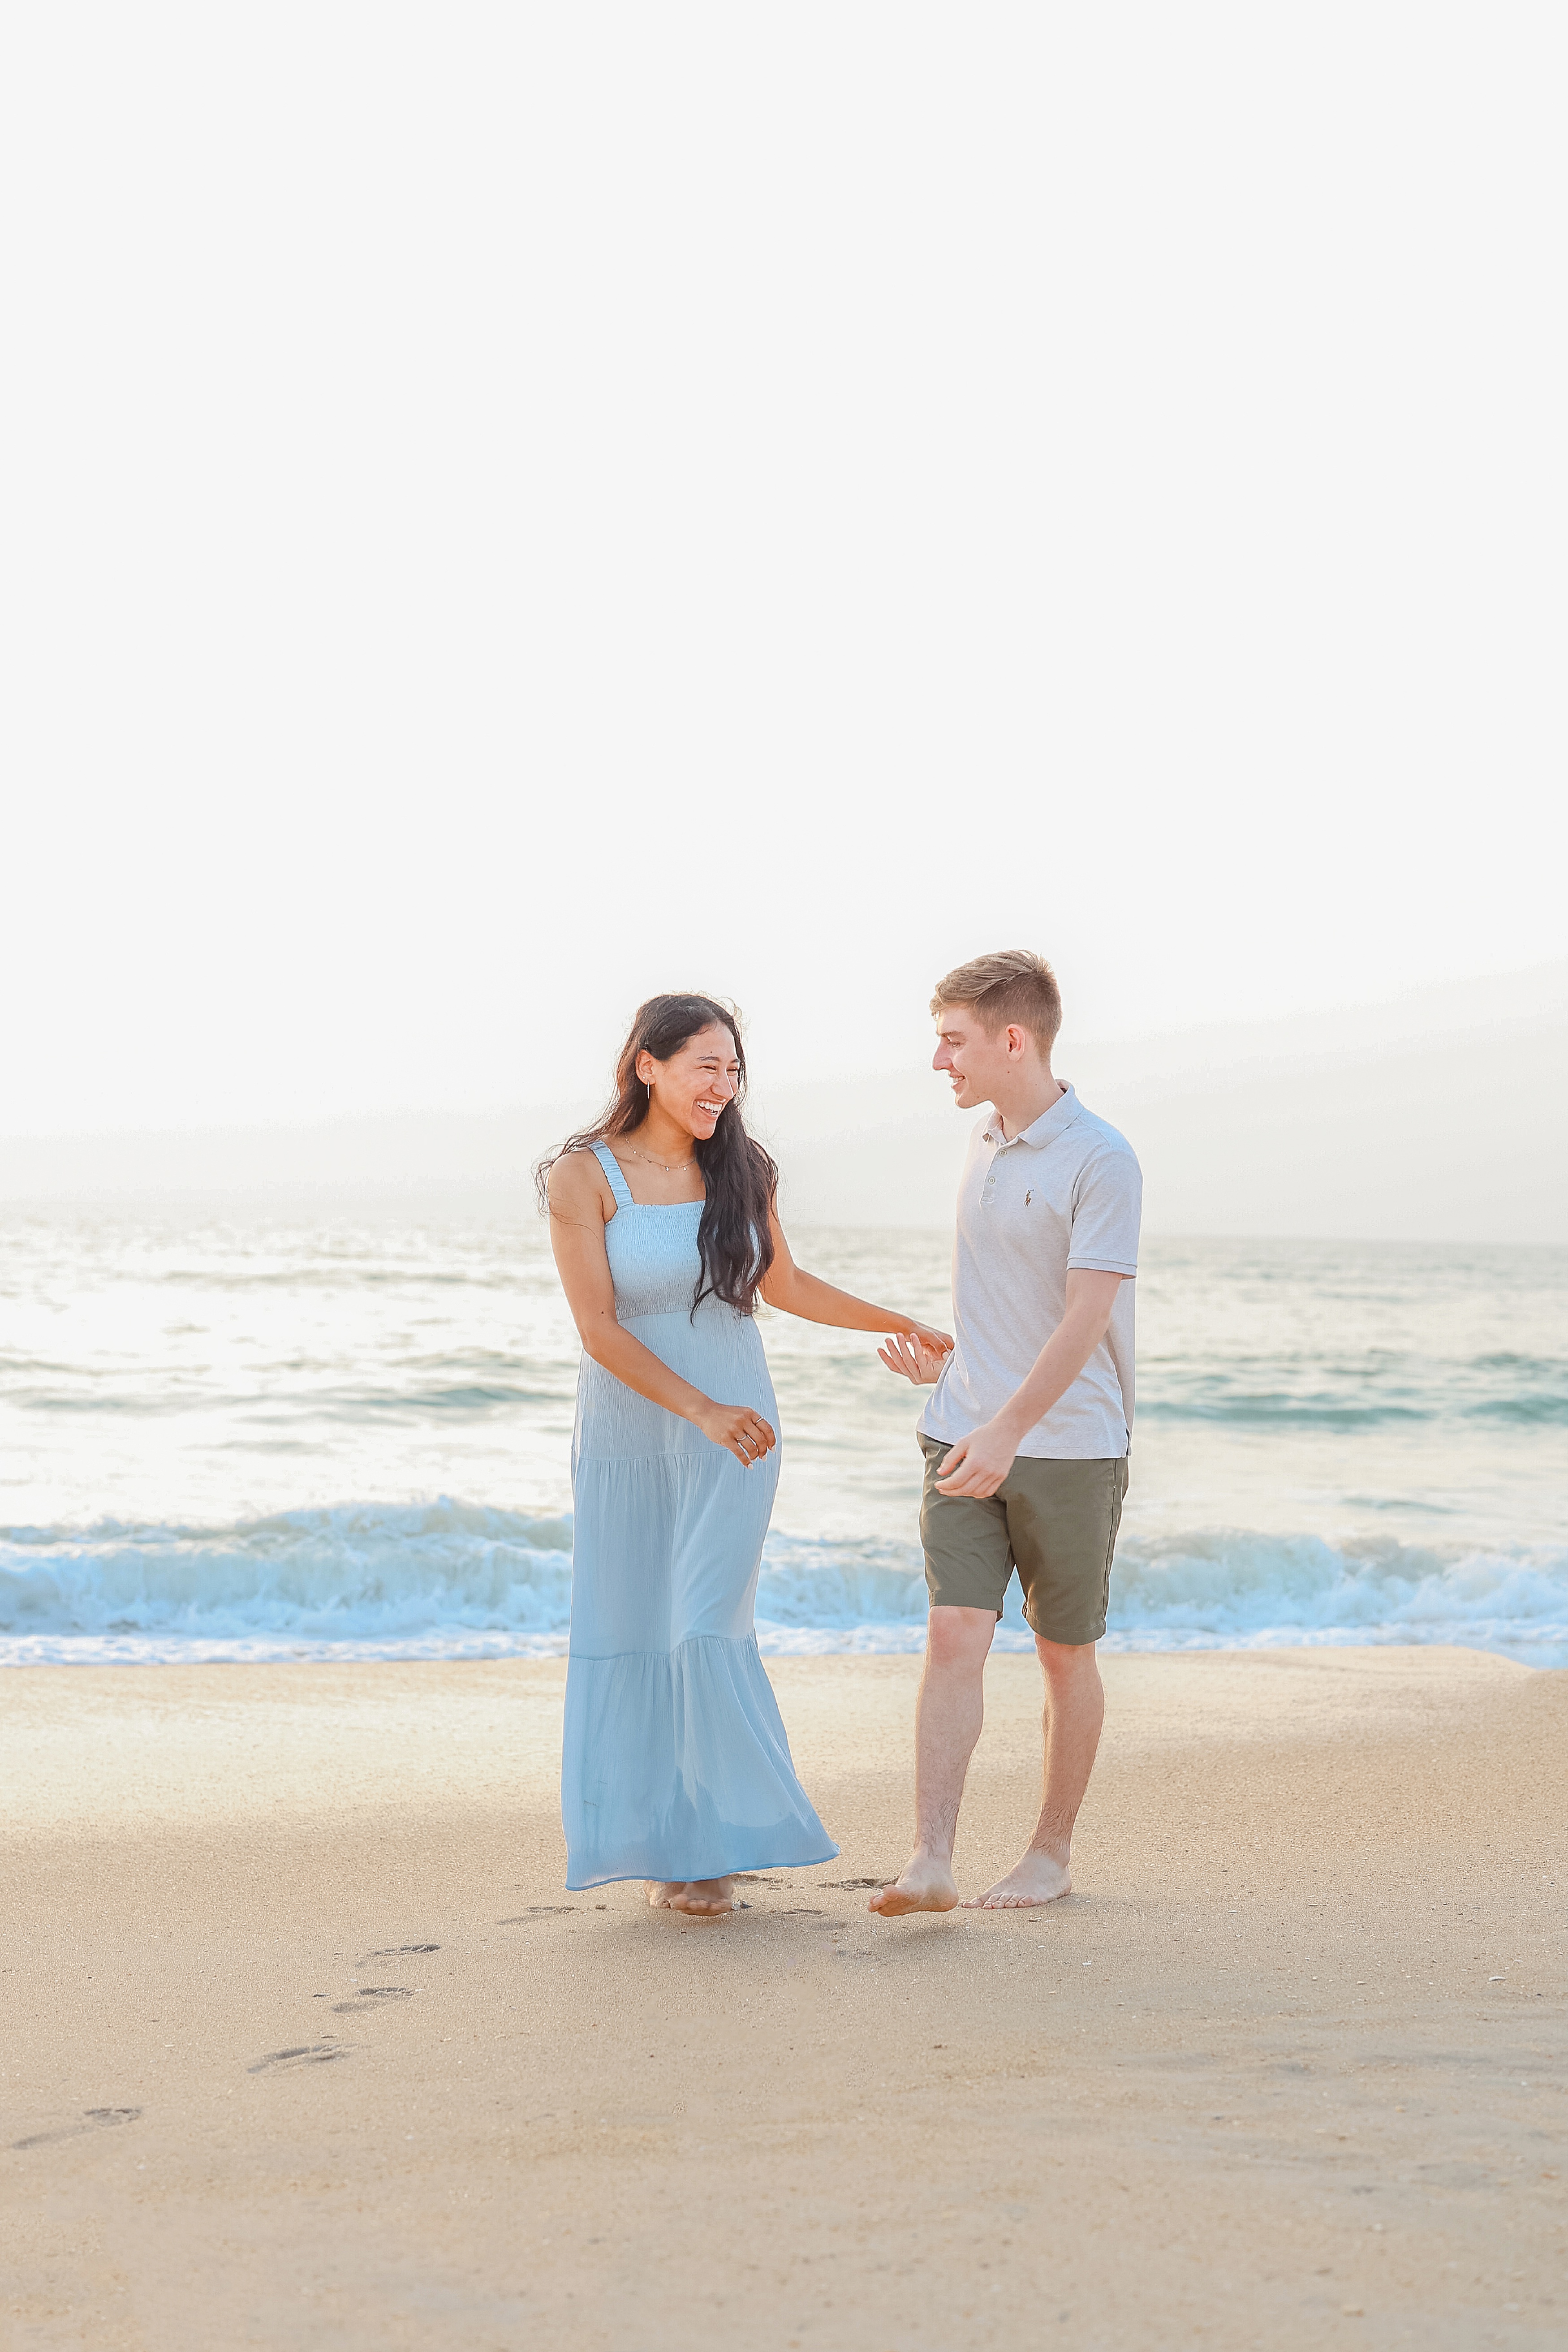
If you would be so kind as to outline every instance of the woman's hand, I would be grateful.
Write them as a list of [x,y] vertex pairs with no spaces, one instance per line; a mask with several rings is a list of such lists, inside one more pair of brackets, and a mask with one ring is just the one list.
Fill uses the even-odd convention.
[[910,1333],[895,1334],[878,1349],[879,1358],[889,1370],[905,1377],[914,1385],[932,1384],[939,1379],[954,1343],[945,1335],[917,1325]]
[[713,1443],[729,1451],[748,1468],[760,1460],[776,1444],[776,1433],[764,1418],[748,1407],[710,1403],[692,1416],[694,1424]]

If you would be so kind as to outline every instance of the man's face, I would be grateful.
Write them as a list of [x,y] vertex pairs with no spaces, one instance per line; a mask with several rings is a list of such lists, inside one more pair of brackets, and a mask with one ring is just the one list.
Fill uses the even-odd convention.
[[994,1100],[995,1086],[1006,1084],[1008,1074],[1017,1068],[1018,1054],[1010,1050],[1009,1039],[1021,1038],[1024,1033],[1005,1026],[990,1036],[973,1008],[964,1006],[942,1006],[936,1016],[937,1042],[931,1067],[950,1076],[955,1107],[967,1110]]

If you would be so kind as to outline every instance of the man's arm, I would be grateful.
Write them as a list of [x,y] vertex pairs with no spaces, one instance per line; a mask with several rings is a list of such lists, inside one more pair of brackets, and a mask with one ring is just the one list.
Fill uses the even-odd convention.
[[946,1457],[937,1488],[942,1494],[985,1498],[995,1493],[1009,1473],[1023,1437],[1062,1396],[1079,1376],[1107,1329],[1123,1276],[1079,1267],[1067,1273],[1065,1313],[1016,1392],[995,1416],[953,1445]]

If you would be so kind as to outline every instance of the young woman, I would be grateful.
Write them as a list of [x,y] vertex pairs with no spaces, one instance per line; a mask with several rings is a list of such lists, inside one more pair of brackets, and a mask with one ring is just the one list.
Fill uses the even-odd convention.
[[575,1542],[562,1790],[570,1889],[646,1877],[650,1905],[709,1917],[731,1911],[735,1873],[824,1862],[837,1853],[795,1777],[781,1717],[757,1650],[752,1615],[760,1558],[778,1478],[776,1406],[754,1313],[756,1301],[837,1328],[903,1335],[943,1353],[952,1342],[898,1311],[873,1306],[796,1268],[776,1215],[776,1166],[742,1124],[745,1066],[736,1013],[705,996],[658,995],[641,1006],[616,1066],[615,1099],[601,1118],[539,1165],[557,1265],[584,1347],[573,1454]]

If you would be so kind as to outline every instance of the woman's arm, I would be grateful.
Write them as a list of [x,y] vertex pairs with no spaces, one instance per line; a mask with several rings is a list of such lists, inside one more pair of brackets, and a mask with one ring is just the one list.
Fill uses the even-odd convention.
[[549,1176],[550,1228],[552,1250],[573,1317],[587,1355],[637,1393],[689,1423],[749,1466],[774,1447],[777,1436],[770,1424],[751,1408],[717,1403],[684,1380],[616,1320],[614,1286],[605,1239],[605,1208],[614,1202],[596,1160],[588,1152],[575,1152],[556,1162]]
[[774,1255],[770,1270],[760,1289],[768,1306],[827,1327],[906,1336],[922,1342],[925,1349],[944,1356],[953,1345],[949,1336],[923,1325],[904,1312],[877,1306],[826,1282],[796,1265],[774,1207],[770,1213]]

